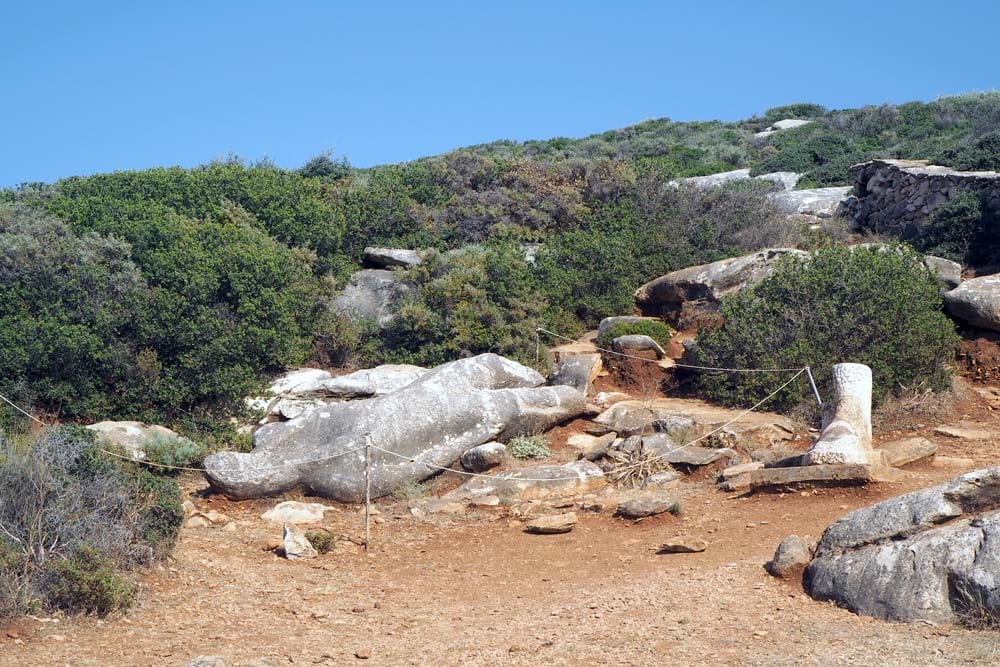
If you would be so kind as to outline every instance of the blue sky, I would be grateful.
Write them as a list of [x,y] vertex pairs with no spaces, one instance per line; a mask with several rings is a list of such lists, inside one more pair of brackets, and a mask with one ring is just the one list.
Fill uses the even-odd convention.
[[328,148],[359,166],[401,161],[500,138],[523,139],[585,135],[659,116],[679,120],[744,118],[778,104],[811,100],[833,108],[915,100],[1000,87],[1000,56],[995,49],[1000,3],[990,0],[842,2],[587,2],[254,2],[40,2],[4,2],[0,32],[0,186],[108,171],[166,165],[193,166],[234,153],[254,161],[265,156],[290,169]]

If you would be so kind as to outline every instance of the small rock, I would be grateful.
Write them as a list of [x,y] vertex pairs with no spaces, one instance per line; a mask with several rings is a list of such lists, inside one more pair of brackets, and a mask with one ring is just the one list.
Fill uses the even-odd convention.
[[669,512],[676,514],[680,514],[680,503],[676,500],[661,498],[639,498],[620,504],[616,509],[615,514],[626,519],[637,519],[657,515],[662,513]]
[[936,455],[931,459],[930,466],[938,468],[971,468],[975,466],[974,460],[969,458],[952,457]]
[[657,553],[663,554],[672,553],[692,553],[703,552],[707,547],[707,542],[699,538],[676,538],[661,545]]
[[286,501],[278,504],[260,516],[263,520],[278,524],[307,524],[318,523],[323,520],[325,512],[334,509],[328,506],[316,503],[305,503],[294,501]]
[[793,534],[783,539],[776,550],[773,559],[765,565],[768,572],[776,577],[783,578],[795,571],[808,565],[816,549],[816,542],[804,540]]
[[465,512],[466,508],[465,504],[459,501],[449,500],[436,500],[429,503],[426,508],[429,513],[436,514],[459,514]]
[[507,450],[505,446],[498,442],[490,442],[472,448],[465,452],[461,457],[461,464],[467,470],[473,472],[482,472],[501,465],[507,457]]
[[199,656],[185,663],[184,667],[227,667],[227,662],[221,656]]
[[197,509],[193,502],[189,499],[185,499],[182,504],[183,509],[186,517],[189,517],[195,513]]
[[959,439],[978,440],[988,439],[995,435],[992,431],[961,426],[939,426],[933,429],[934,433],[940,435]]
[[579,458],[594,461],[604,456],[617,437],[616,433],[612,431],[600,437],[586,434],[577,434],[570,436],[567,440],[567,445],[574,449],[577,453]]
[[363,660],[367,660],[371,658],[372,652],[371,648],[358,649],[354,654],[357,659]]
[[651,475],[643,481],[642,488],[646,490],[663,490],[676,488],[679,484],[679,473],[674,470],[666,470]]
[[497,507],[500,503],[500,498],[495,495],[488,495],[482,497],[473,499],[470,503],[471,506],[476,507]]
[[570,532],[577,523],[577,517],[575,513],[571,512],[569,513],[543,516],[529,522],[525,527],[526,532],[537,534],[558,534]]
[[764,463],[757,461],[752,461],[746,463],[729,466],[721,471],[721,477],[724,481],[745,473],[764,468]]
[[309,559],[317,557],[317,552],[306,537],[302,530],[293,524],[285,524],[283,530],[284,530],[283,545],[285,557],[290,560]]

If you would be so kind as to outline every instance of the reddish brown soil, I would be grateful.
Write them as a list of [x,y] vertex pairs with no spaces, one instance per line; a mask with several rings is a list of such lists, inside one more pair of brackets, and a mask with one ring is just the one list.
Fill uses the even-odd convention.
[[[633,523],[584,511],[571,534],[547,536],[527,535],[511,516],[512,507],[416,519],[401,502],[382,500],[369,554],[350,542],[313,561],[287,561],[270,549],[280,537],[280,529],[257,518],[273,501],[231,502],[201,495],[205,484],[196,477],[184,478],[186,490],[201,509],[214,509],[231,517],[236,529],[184,528],[173,560],[143,575],[140,603],[124,617],[28,620],[0,635],[0,665],[181,665],[197,655],[221,655],[237,666],[255,658],[270,658],[278,664],[347,664],[357,662],[355,652],[370,652],[370,664],[456,665],[819,664],[841,665],[990,664],[1000,663],[1000,634],[941,626],[884,623],[806,598],[798,582],[773,579],[762,569],[780,540],[789,533],[818,537],[826,525],[853,508],[936,483],[964,471],[917,464],[903,483],[854,488],[799,490],[743,496],[718,492],[710,482],[685,483],[676,495],[684,501],[684,514]],[[932,436],[946,455],[973,457],[978,468],[997,463],[996,440],[972,442]],[[362,515],[353,508],[328,513],[324,526],[357,539],[363,535]],[[1000,429],[1000,419],[972,394],[958,403],[955,416]],[[704,553],[656,555],[657,546],[675,536],[702,537],[710,544]],[[912,431],[930,435],[930,423]]]

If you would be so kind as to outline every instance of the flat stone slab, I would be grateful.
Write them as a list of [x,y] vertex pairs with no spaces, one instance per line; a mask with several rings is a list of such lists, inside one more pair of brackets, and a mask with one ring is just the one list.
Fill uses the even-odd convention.
[[884,452],[886,465],[893,467],[898,467],[926,458],[935,454],[938,446],[926,438],[920,437],[913,437],[882,444],[876,451]]
[[667,451],[662,454],[662,459],[668,463],[693,466],[705,466],[726,458],[731,458],[737,454],[734,450],[727,448],[711,448],[695,446],[689,446]]
[[658,554],[681,553],[696,553],[705,551],[707,544],[705,540],[698,538],[676,538],[661,545],[657,552]]
[[933,429],[934,433],[940,435],[959,439],[976,440],[984,440],[992,438],[996,436],[996,432],[971,426],[961,425],[946,425],[944,426],[939,426]]
[[577,517],[575,513],[572,512],[563,514],[543,516],[535,519],[526,524],[524,531],[535,534],[560,534],[570,532],[577,523]]
[[740,475],[724,482],[720,486],[729,491],[750,490],[784,485],[818,483],[823,484],[863,484],[875,482],[898,482],[906,476],[905,472],[882,465],[852,464],[825,464],[794,467],[774,468],[765,468]]
[[720,475],[723,480],[728,480],[738,476],[759,470],[764,468],[764,463],[757,461],[752,461],[746,463],[729,466],[721,471]]

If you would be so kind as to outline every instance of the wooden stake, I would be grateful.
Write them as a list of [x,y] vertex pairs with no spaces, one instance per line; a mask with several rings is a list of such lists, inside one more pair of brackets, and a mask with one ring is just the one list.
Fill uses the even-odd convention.
[[370,444],[370,437],[367,433],[365,437],[366,479],[365,508],[365,551],[368,552],[370,539],[370,518],[371,496],[371,467]]

